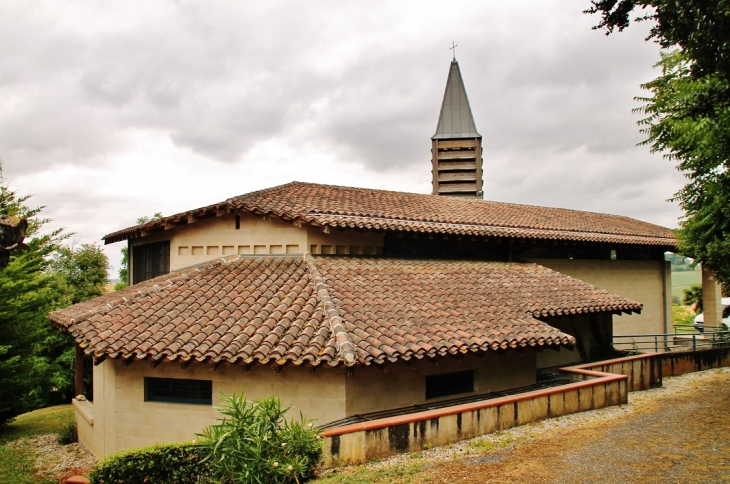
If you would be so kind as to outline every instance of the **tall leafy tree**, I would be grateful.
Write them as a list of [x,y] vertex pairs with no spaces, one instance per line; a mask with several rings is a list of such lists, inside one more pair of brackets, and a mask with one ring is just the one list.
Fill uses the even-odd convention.
[[50,266],[51,270],[63,279],[69,291],[72,305],[104,294],[104,288],[108,279],[109,260],[100,246],[96,244],[83,244],[79,246],[63,246],[58,248]]
[[[51,260],[48,271],[60,281],[66,297],[65,304],[76,304],[104,294],[108,278],[109,261],[101,247],[95,244],[83,244],[79,246],[74,244],[58,246]],[[52,329],[43,337],[43,347],[41,354],[49,362],[49,379],[53,385],[45,396],[45,405],[69,402],[75,389],[75,344],[69,334],[64,331]],[[92,382],[92,358],[87,354],[84,364],[84,375],[86,393],[90,394]]]
[[47,404],[61,382],[58,364],[46,354],[49,340],[55,338],[47,319],[48,312],[68,304],[70,300],[63,279],[48,271],[50,255],[56,250],[65,237],[60,229],[41,235],[41,229],[49,221],[39,216],[43,207],[29,207],[26,203],[29,197],[20,195],[9,189],[2,174],[2,168],[0,164],[0,215],[15,216],[28,219],[27,248],[15,251],[11,254],[8,266],[0,270],[0,424],[8,421],[18,414]]
[[658,65],[663,71],[658,78],[642,86],[651,94],[638,99],[646,104],[639,110],[647,116],[639,122],[647,138],[644,143],[674,162],[689,181],[674,197],[685,213],[678,232],[681,252],[717,272],[719,279],[726,288],[730,282],[730,18],[730,0],[594,0],[587,13],[600,15],[601,20],[595,28],[606,30],[607,34],[627,28],[632,20],[652,22],[649,38],[664,48]]

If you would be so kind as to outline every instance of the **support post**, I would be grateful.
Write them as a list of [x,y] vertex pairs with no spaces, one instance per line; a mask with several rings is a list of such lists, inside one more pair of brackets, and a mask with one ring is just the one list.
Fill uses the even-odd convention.
[[83,350],[81,346],[77,344],[75,350],[75,396],[84,395],[84,381],[83,360],[84,354]]
[[721,288],[715,277],[715,272],[702,266],[703,311],[704,315],[704,327],[720,327],[722,315],[721,300]]

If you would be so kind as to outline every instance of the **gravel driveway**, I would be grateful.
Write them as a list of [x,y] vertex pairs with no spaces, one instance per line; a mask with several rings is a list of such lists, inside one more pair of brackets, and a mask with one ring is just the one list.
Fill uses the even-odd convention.
[[663,388],[629,394],[629,405],[576,414],[541,422],[444,447],[424,451],[422,455],[398,456],[370,466],[375,467],[388,467],[417,459],[423,463],[418,473],[409,475],[408,482],[454,483],[517,482],[562,483],[627,482],[730,482],[730,369],[725,368],[665,379]]

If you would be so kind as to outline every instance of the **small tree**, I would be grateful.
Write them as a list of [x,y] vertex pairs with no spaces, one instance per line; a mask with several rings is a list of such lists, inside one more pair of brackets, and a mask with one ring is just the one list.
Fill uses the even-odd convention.
[[114,285],[114,290],[117,291],[123,289],[127,286],[129,270],[128,268],[129,264],[129,254],[128,247],[123,247],[121,250],[122,258],[120,268],[118,274],[120,281]]
[[211,426],[205,429],[198,444],[210,465],[217,482],[229,484],[250,483],[300,483],[311,477],[321,457],[322,449],[319,433],[301,414],[298,421],[284,419],[288,408],[282,408],[279,398],[272,397],[247,403],[246,396],[234,394],[230,397],[223,395],[223,406],[220,410],[224,417],[220,424]]
[[683,300],[683,304],[687,306],[692,306],[694,311],[698,314],[703,312],[703,293],[701,285],[694,285],[689,288],[683,290],[684,296]]

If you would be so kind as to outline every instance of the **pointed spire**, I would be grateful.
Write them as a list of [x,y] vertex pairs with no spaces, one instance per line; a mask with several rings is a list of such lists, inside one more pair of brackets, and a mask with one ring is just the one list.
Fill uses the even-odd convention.
[[479,138],[482,136],[477,132],[460,71],[458,62],[454,59],[451,63],[450,69],[436,132],[431,139],[449,139],[472,138]]
[[[438,195],[483,198],[482,164],[482,138],[476,129],[461,75],[458,62],[454,59],[451,64],[436,132],[432,138],[432,194]],[[452,43],[452,50],[457,44]]]

